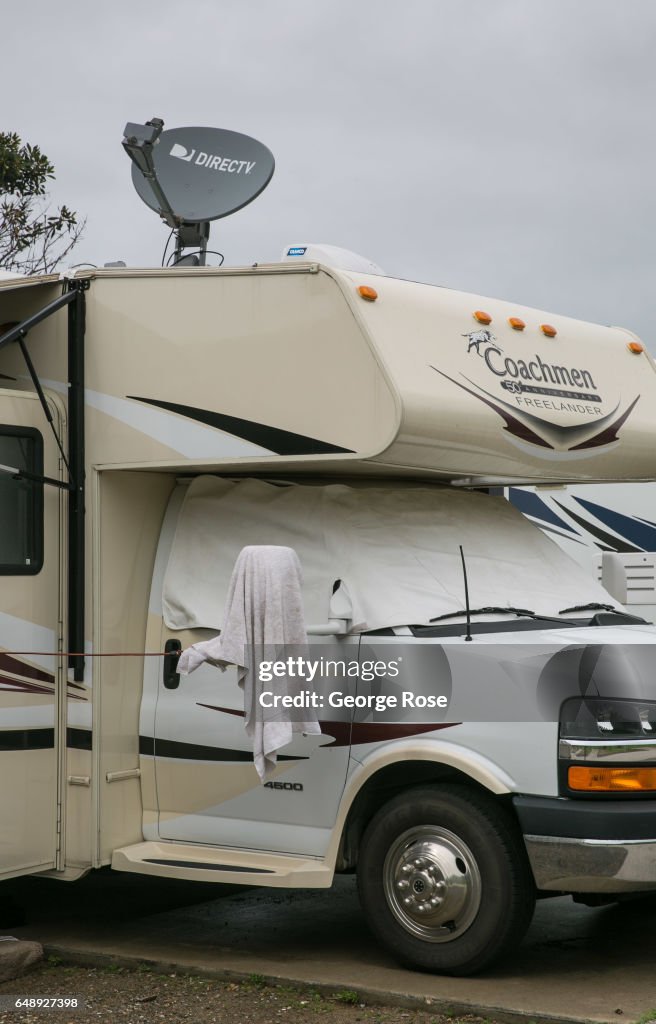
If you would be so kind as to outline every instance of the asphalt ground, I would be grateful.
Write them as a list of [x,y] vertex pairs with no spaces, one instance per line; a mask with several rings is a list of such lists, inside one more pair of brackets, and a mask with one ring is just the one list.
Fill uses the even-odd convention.
[[[586,908],[565,897],[540,901],[529,933],[513,958],[477,977],[462,979],[433,976],[403,969],[372,939],[361,913],[352,877],[339,877],[330,890],[237,889],[167,881],[102,871],[73,884],[28,878],[0,885],[0,933],[41,941],[48,953],[70,963],[148,965],[153,969],[222,978],[264,979],[273,983],[314,986],[325,992],[356,990],[367,1003],[431,1007],[435,1012],[472,1013],[497,1020],[646,1021],[656,1017],[656,896],[599,908]],[[25,923],[21,924],[11,902],[25,911]]]

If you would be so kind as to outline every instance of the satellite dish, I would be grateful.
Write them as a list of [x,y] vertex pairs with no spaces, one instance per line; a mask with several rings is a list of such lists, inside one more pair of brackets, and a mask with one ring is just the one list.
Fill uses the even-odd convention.
[[[184,127],[161,132],[153,151],[154,167],[160,184],[177,216],[186,223],[197,223],[222,218],[242,208],[258,196],[268,184],[274,172],[274,158],[268,148],[254,139],[235,132],[212,128]],[[143,201],[154,210],[159,211],[160,206],[149,183],[139,168],[133,163],[132,173],[133,184]]]
[[125,127],[123,145],[133,161],[132,178],[134,186],[141,199],[151,208],[159,213],[178,234],[177,255],[188,245],[198,245],[203,256],[209,234],[209,222],[226,216],[244,207],[259,195],[271,180],[275,165],[273,155],[266,146],[249,136],[221,129],[202,127],[185,127],[164,131],[162,119],[155,118],[143,125],[130,123]]

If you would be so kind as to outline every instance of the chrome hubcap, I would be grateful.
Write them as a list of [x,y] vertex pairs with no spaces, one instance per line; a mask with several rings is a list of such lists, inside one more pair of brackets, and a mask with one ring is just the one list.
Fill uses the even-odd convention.
[[480,874],[472,852],[462,839],[446,829],[435,826],[420,826],[407,831],[396,840],[386,856],[383,869],[383,879],[385,895],[393,914],[407,931],[427,941],[436,942],[452,941],[464,932],[472,923],[479,909],[481,896]]

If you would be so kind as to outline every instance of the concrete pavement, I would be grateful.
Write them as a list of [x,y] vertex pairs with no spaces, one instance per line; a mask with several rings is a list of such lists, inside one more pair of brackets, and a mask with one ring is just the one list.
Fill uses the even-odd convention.
[[431,1004],[436,1011],[476,1012],[487,1018],[582,1021],[637,1021],[656,1008],[656,932],[653,927],[656,900],[652,898],[603,908],[580,907],[567,898],[542,901],[524,944],[513,959],[477,978],[459,979],[426,975],[402,969],[371,938],[360,911],[353,878],[339,878],[329,891],[250,890],[235,893],[231,888],[173,884],[128,875],[102,874],[75,884],[24,879],[12,887],[18,901],[27,906],[27,924],[1,930],[23,938],[34,939],[79,962],[95,956],[161,963],[162,969],[197,970],[214,974],[258,975],[287,982],[361,991],[369,1001]]

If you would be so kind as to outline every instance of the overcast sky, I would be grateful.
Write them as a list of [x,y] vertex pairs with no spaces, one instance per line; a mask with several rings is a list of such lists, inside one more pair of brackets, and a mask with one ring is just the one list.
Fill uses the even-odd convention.
[[587,319],[631,327],[656,350],[651,314],[655,270],[656,4],[651,0],[332,0],[321,4],[300,0],[113,0],[103,5],[79,0],[33,0],[28,4],[6,4],[2,15],[3,129],[41,146],[56,167],[55,197],[87,216],[87,228],[73,260],[100,263],[121,258],[133,265],[159,265],[168,230],[135,194],[121,140],[125,123],[161,116],[167,126],[210,125],[252,135],[272,149],[277,167],[270,185],[249,207],[212,225],[211,246],[225,253],[226,265],[276,260],[289,243],[324,242],[361,252],[395,275],[504,298]]

